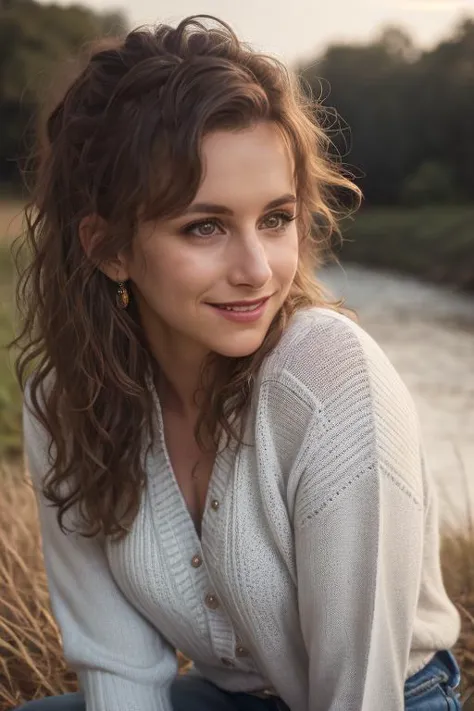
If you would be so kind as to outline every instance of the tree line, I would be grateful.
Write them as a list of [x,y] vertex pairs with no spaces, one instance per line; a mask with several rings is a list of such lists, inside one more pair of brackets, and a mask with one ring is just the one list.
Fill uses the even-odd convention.
[[326,104],[336,108],[340,116],[339,121],[329,114],[326,118],[338,154],[353,167],[369,204],[390,205],[402,204],[465,203],[474,201],[474,19],[465,18],[451,35],[429,51],[420,51],[406,32],[396,27],[385,28],[376,40],[367,45],[341,44],[330,46],[323,56],[299,67],[299,71],[309,92],[316,98],[323,95]]
[[123,32],[128,22],[120,12],[97,13],[81,5],[61,6],[54,4],[41,4],[35,0],[0,0],[0,184],[18,185],[20,181],[20,172],[31,149],[36,125],[37,108],[41,103],[45,93],[51,91],[51,85],[67,60],[74,58],[88,41]]
[[[472,202],[474,195],[474,19],[465,18],[453,31],[451,35],[430,50],[421,51],[403,29],[386,27],[375,40],[367,44],[336,44],[329,46],[323,55],[299,65],[297,69],[307,90],[327,108],[323,119],[333,141],[334,150],[351,169],[364,192],[367,203],[381,205]],[[0,183],[19,184],[20,166],[31,145],[37,107],[55,69],[69,57],[74,56],[88,40],[125,30],[128,22],[120,13],[99,14],[79,5],[63,7],[38,3],[34,0],[0,0]]]

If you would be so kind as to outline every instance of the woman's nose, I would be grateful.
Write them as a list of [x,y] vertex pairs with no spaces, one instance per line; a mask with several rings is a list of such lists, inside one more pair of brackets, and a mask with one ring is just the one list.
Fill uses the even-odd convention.
[[236,240],[229,254],[230,270],[230,280],[233,285],[244,285],[249,286],[254,289],[259,289],[267,283],[272,275],[267,253],[264,245],[257,234],[249,234],[243,239]]

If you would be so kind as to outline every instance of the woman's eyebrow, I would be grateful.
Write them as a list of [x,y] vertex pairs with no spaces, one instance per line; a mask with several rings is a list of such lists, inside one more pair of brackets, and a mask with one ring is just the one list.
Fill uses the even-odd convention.
[[[186,215],[196,213],[218,214],[231,216],[235,213],[226,206],[212,203],[201,202],[203,203],[194,203],[188,206],[181,214]],[[292,203],[296,203],[297,200],[295,195],[288,193],[269,202],[263,209],[263,211],[278,207],[284,204]]]

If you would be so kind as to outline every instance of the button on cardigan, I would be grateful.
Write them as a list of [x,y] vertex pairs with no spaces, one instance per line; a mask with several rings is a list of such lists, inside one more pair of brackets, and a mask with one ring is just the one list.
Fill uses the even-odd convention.
[[297,312],[256,376],[244,445],[227,448],[217,456],[210,481],[200,540],[168,461],[158,401],[157,418],[161,438],[146,459],[147,485],[131,533],[121,542],[60,533],[55,510],[45,503],[39,487],[48,467],[47,438],[26,404],[24,412],[25,448],[37,494],[52,607],[62,633],[65,657],[78,674],[89,711],[171,711],[169,690],[177,671],[176,648],[194,661],[193,670],[228,691],[276,693],[295,711],[403,711],[403,681],[427,663],[436,650],[451,647],[459,635],[459,617],[444,588],[440,571],[437,497],[424,454],[417,415],[411,397],[384,353],[364,330],[344,316],[328,309],[312,308]]

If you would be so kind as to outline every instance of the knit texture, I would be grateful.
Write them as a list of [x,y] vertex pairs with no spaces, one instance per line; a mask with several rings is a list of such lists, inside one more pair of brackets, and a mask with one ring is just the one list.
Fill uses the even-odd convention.
[[[132,532],[120,543],[60,533],[55,510],[46,505],[39,486],[48,467],[47,438],[25,403],[24,416],[25,448],[37,494],[52,607],[62,633],[66,659],[78,673],[89,711],[172,711],[169,690],[177,673],[176,648],[195,662],[193,670],[224,689],[245,692],[272,689],[295,711],[403,711],[403,682],[426,664],[436,651],[453,646],[459,634],[460,619],[444,588],[440,571],[437,497],[423,450],[418,419],[412,399],[386,356],[364,330],[341,314],[314,307],[297,313],[260,370],[255,385],[244,445],[226,450],[214,462],[200,540],[168,460],[158,400],[157,415],[161,437],[147,456],[147,485]],[[204,561],[196,567],[190,562],[197,555]]]

